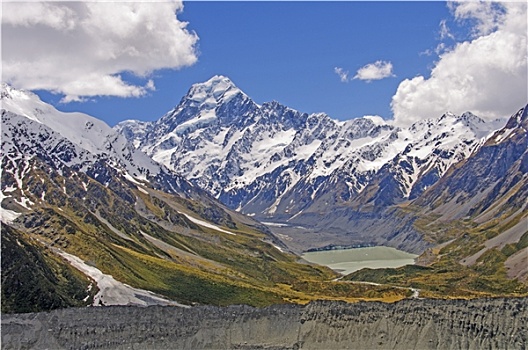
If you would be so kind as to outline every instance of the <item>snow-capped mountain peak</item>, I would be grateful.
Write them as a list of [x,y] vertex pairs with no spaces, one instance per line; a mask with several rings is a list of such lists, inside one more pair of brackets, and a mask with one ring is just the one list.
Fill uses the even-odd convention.
[[[170,134],[175,137],[185,134],[191,133],[198,129],[208,126],[228,123],[232,123],[234,117],[239,119],[248,113],[260,107],[255,103],[228,78],[223,76],[217,75],[203,83],[194,84],[176,107],[170,111],[161,118],[153,125],[152,132],[147,132],[146,138],[153,140],[158,140],[166,135]],[[116,129],[120,129],[124,125],[118,125]],[[129,131],[131,127],[129,123],[128,127]]]
[[46,114],[52,114],[56,111],[54,107],[41,101],[37,95],[29,91],[14,88],[6,83],[2,83],[1,86],[0,98],[1,108],[12,112],[13,113],[24,116],[40,123],[45,123],[42,116]]
[[211,78],[207,81],[203,83],[194,84],[185,98],[195,103],[196,106],[205,107],[211,107],[219,103],[226,103],[237,94],[243,94],[243,92],[238,88],[235,85],[228,77],[217,75]]
[[52,130],[58,133],[80,147],[92,153],[99,153],[105,150],[107,147],[106,143],[109,136],[116,136],[114,130],[101,120],[82,113],[68,113],[60,112],[52,106],[40,100],[37,95],[27,91],[16,89],[6,84],[2,84],[1,99],[2,104],[1,108],[14,114],[20,115],[47,126]]
[[526,134],[528,131],[528,104],[522,108],[514,115],[509,120],[506,125],[503,129],[497,131],[487,142],[498,144],[504,142],[518,134]]
[[[217,109],[224,105],[229,104],[233,99],[244,100],[249,100],[249,97],[243,92],[228,78],[217,74],[205,82],[192,85],[187,94],[182,99],[179,105],[165,116],[164,119],[174,118],[174,115],[178,115],[178,124],[187,122],[192,123],[199,119],[206,120],[216,119]],[[199,110],[198,115],[193,118],[187,113],[179,113],[184,110]],[[196,119],[193,121],[189,120]]]

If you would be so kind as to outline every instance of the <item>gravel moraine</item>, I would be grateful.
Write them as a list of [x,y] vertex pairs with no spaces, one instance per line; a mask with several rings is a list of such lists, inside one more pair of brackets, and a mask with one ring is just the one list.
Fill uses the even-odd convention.
[[528,342],[528,298],[501,298],[497,299],[458,300],[406,300],[391,304],[376,302],[362,302],[354,304],[331,301],[319,301],[304,305],[276,305],[261,309],[240,305],[225,307],[201,306],[186,308],[166,306],[135,307],[119,306],[63,309],[45,313],[2,315],[2,349],[248,349],[463,349],[526,349]]

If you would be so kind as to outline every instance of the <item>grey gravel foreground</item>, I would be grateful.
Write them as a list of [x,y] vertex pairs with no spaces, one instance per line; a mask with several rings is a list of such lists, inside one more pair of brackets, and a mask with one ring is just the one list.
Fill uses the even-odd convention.
[[354,304],[324,301],[310,303],[306,306],[294,305],[277,305],[261,309],[245,306],[214,307],[210,306],[193,307],[188,309],[168,306],[132,307],[120,306],[67,309],[35,314],[2,315],[2,349],[283,349],[504,349],[527,349],[528,298],[507,299],[447,300],[406,300],[392,304],[365,302]]

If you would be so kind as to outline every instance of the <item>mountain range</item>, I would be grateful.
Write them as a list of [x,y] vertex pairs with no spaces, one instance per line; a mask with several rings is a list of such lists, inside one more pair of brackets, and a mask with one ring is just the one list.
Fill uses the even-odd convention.
[[[2,262],[2,310],[24,312],[81,305],[201,303],[221,305],[236,303],[263,305],[280,302],[303,302],[319,298],[349,300],[360,298],[394,300],[409,296],[412,288],[420,288],[427,297],[527,294],[528,216],[526,199],[528,192],[528,110],[523,107],[509,118],[489,122],[467,112],[459,116],[449,113],[404,127],[375,116],[339,122],[324,114],[305,114],[274,102],[258,105],[224,76],[215,76],[206,82],[194,85],[175,108],[154,122],[125,121],[112,128],[100,120],[81,113],[64,113],[41,101],[37,95],[2,84],[2,172],[1,176]],[[421,254],[418,266],[392,270],[363,270],[336,281],[336,272],[301,261],[295,254],[309,249],[359,244],[382,244]],[[367,281],[379,284],[355,284],[348,281]]]
[[[275,102],[258,105],[224,76],[215,76],[206,82],[193,85],[177,106],[158,120],[148,123],[129,120],[118,124],[115,128],[139,149],[199,187],[204,189],[230,208],[283,228],[294,226],[296,230],[288,230],[294,248],[301,251],[315,245],[370,242],[387,244],[408,250],[420,251],[427,245],[414,233],[386,240],[394,232],[376,233],[370,238],[365,236],[365,227],[358,220],[370,224],[382,218],[387,208],[417,198],[443,176],[451,166],[466,159],[478,150],[494,132],[506,124],[507,118],[487,122],[469,112],[458,116],[448,112],[435,118],[425,119],[408,127],[402,127],[378,117],[366,117],[343,121],[334,120],[324,114],[308,114],[299,112]],[[328,239],[317,241],[295,233],[299,227],[315,232],[328,231]],[[341,222],[343,217],[353,219],[353,224]],[[414,244],[401,242],[413,240]]]

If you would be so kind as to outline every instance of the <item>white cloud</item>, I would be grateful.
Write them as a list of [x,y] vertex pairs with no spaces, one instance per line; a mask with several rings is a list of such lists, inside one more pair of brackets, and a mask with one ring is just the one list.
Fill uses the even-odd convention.
[[395,76],[392,72],[393,67],[391,62],[388,62],[379,60],[374,63],[368,64],[358,70],[356,74],[353,79],[365,80],[369,82],[373,80],[379,80],[385,78]]
[[339,77],[342,83],[343,82],[348,82],[349,80],[349,75],[348,77],[349,71],[345,71],[344,69],[339,67],[335,67],[334,70],[334,71]]
[[424,55],[429,56],[434,54],[439,55],[451,48],[443,41],[449,38],[451,42],[456,40],[454,35],[451,32],[447,24],[447,20],[440,20],[439,26],[439,30],[438,32],[440,41],[434,49],[427,49],[419,53],[420,56]]
[[[196,45],[198,38],[196,34],[186,29],[187,23],[178,20],[176,13],[184,9],[181,1],[156,2],[2,2],[2,80],[18,88],[47,90],[64,95],[63,102],[79,100],[92,96],[139,97],[155,89],[154,82],[146,79],[155,71],[161,69],[177,69],[194,64],[197,60]],[[139,78],[144,84],[131,82],[124,78],[125,73]]]
[[439,33],[440,35],[440,39],[443,40],[446,38],[454,39],[454,37],[451,33],[446,23],[446,21],[445,19],[440,22],[440,29]]
[[448,6],[453,13],[456,20],[461,21],[467,20],[474,22],[473,31],[473,35],[476,37],[483,35],[487,35],[497,29],[500,22],[504,21],[505,11],[501,4],[488,1],[465,1],[463,2],[449,2]]
[[18,2],[15,7],[14,4],[3,6],[4,13],[2,18],[3,24],[28,27],[38,25],[44,25],[58,30],[71,29],[75,26],[75,12],[69,8],[56,3],[49,3],[37,2],[30,4]]
[[487,3],[466,3],[450,4],[450,6],[456,19],[474,19],[473,33],[479,33],[479,36],[469,41],[458,43],[451,49],[441,54],[433,69],[429,78],[420,76],[402,81],[392,99],[391,105],[396,123],[406,125],[423,118],[436,117],[448,111],[459,114],[469,110],[483,118],[495,118],[507,116],[527,103],[527,40],[526,3],[503,3],[491,5]]

